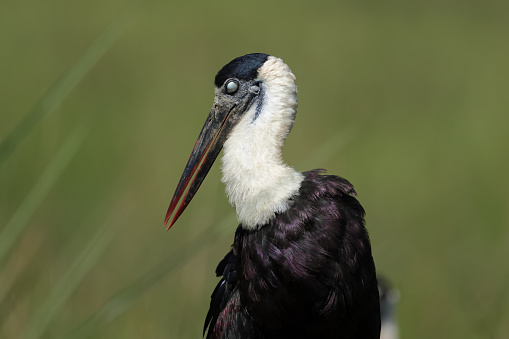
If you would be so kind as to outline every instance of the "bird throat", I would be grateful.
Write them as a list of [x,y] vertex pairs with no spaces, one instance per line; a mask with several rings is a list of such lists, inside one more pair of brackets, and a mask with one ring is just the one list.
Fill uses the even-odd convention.
[[256,229],[269,223],[272,218],[278,213],[283,212],[290,207],[290,198],[297,194],[304,176],[283,162],[282,157],[282,149],[285,140],[293,125],[296,113],[297,104],[295,78],[287,66],[280,59],[272,57],[259,71],[259,77],[262,81],[263,102],[253,105],[235,127],[224,144],[224,154],[222,160],[222,180],[226,186],[226,191],[231,204],[236,210],[239,221],[244,229]]
[[275,214],[287,210],[289,206],[290,198],[298,193],[303,175],[287,165],[282,160],[280,152],[270,151],[271,141],[267,139],[266,148],[260,147],[252,147],[243,145],[239,148],[232,138],[230,143],[225,143],[224,154],[222,160],[222,180],[226,187],[226,192],[232,205],[236,210],[239,221],[245,229],[256,229],[268,223]]

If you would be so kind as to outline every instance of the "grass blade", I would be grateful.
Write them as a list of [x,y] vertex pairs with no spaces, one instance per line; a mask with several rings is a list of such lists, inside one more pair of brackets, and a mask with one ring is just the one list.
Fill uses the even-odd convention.
[[112,321],[127,311],[136,300],[147,291],[156,283],[165,277],[171,272],[178,268],[181,264],[185,264],[186,260],[202,250],[203,247],[197,249],[196,244],[205,242],[209,243],[217,237],[217,233],[214,233],[210,227],[188,243],[171,253],[170,257],[165,259],[135,281],[108,300],[100,309],[79,325],[64,336],[67,339],[77,339],[90,337],[99,327]]
[[32,216],[61,175],[73,157],[77,152],[83,141],[86,133],[84,127],[79,127],[69,138],[60,149],[46,168],[39,179],[16,210],[5,226],[0,232],[0,265],[3,265],[5,259],[16,240],[27,225]]
[[112,240],[115,233],[112,231],[116,228],[109,226],[113,223],[107,223],[104,226],[99,228],[96,234],[90,241],[65,274],[54,287],[51,293],[44,303],[42,303],[34,314],[26,328],[22,337],[30,339],[41,337],[54,317],[71,296],[81,282],[103,253]]
[[20,143],[38,123],[44,117],[52,113],[98,61],[111,47],[125,29],[127,25],[132,6],[127,6],[125,10],[100,34],[78,59],[54,84],[35,105],[9,134],[4,138],[0,144],[0,167]]

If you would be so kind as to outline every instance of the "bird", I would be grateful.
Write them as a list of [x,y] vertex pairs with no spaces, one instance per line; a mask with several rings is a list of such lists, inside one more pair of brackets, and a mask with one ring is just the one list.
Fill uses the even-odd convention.
[[366,339],[380,338],[380,308],[376,274],[369,236],[364,221],[365,211],[357,199],[355,190],[349,181],[339,176],[329,175],[322,168],[300,173],[282,160],[282,147],[295,121],[297,109],[297,94],[296,77],[282,59],[263,53],[252,53],[234,59],[219,70],[214,79],[215,95],[213,104],[191,153],[170,203],[165,220],[169,230],[191,201],[222,149],[222,178],[229,201],[234,208],[239,222],[231,249],[217,266],[216,274],[220,279],[212,294],[203,332],[207,339],[220,338],[360,338]]

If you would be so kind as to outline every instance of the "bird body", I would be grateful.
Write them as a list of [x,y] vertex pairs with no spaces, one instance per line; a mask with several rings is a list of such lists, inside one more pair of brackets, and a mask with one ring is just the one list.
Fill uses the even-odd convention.
[[316,170],[305,173],[298,194],[292,197],[288,210],[278,214],[266,225],[256,230],[244,229],[241,224],[237,229],[232,250],[219,265],[216,272],[222,278],[212,296],[210,310],[205,324],[210,326],[207,338],[378,338],[380,325],[377,284],[370,246],[363,220],[364,210],[353,195],[355,193],[351,184],[343,178],[325,175]]
[[205,324],[208,338],[380,338],[380,311],[377,282],[368,233],[364,225],[364,210],[356,198],[354,188],[346,179],[325,174],[321,169],[301,173],[282,162],[281,151],[285,140],[294,123],[297,105],[295,78],[289,68],[280,58],[257,53],[235,59],[218,71],[215,80],[215,100],[170,204],[165,223],[176,209],[170,228],[191,200],[224,144],[222,172],[227,194],[236,211],[240,224],[237,229],[232,249],[218,265],[216,273],[221,279],[213,293]]

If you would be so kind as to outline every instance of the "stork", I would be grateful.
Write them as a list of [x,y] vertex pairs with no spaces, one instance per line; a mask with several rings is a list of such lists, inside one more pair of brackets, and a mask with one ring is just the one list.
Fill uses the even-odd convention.
[[169,229],[188,205],[223,147],[222,178],[230,202],[236,211],[239,222],[231,249],[217,267],[216,274],[221,278],[211,297],[210,308],[206,317],[204,331],[209,338],[380,338],[380,310],[376,274],[368,233],[364,224],[364,210],[356,198],[353,186],[344,178],[326,174],[322,169],[300,173],[282,161],[283,144],[294,123],[297,106],[297,89],[294,75],[286,64],[279,58],[260,53],[253,53],[236,58],[223,67],[215,76],[215,99],[173,196],[165,220]]

